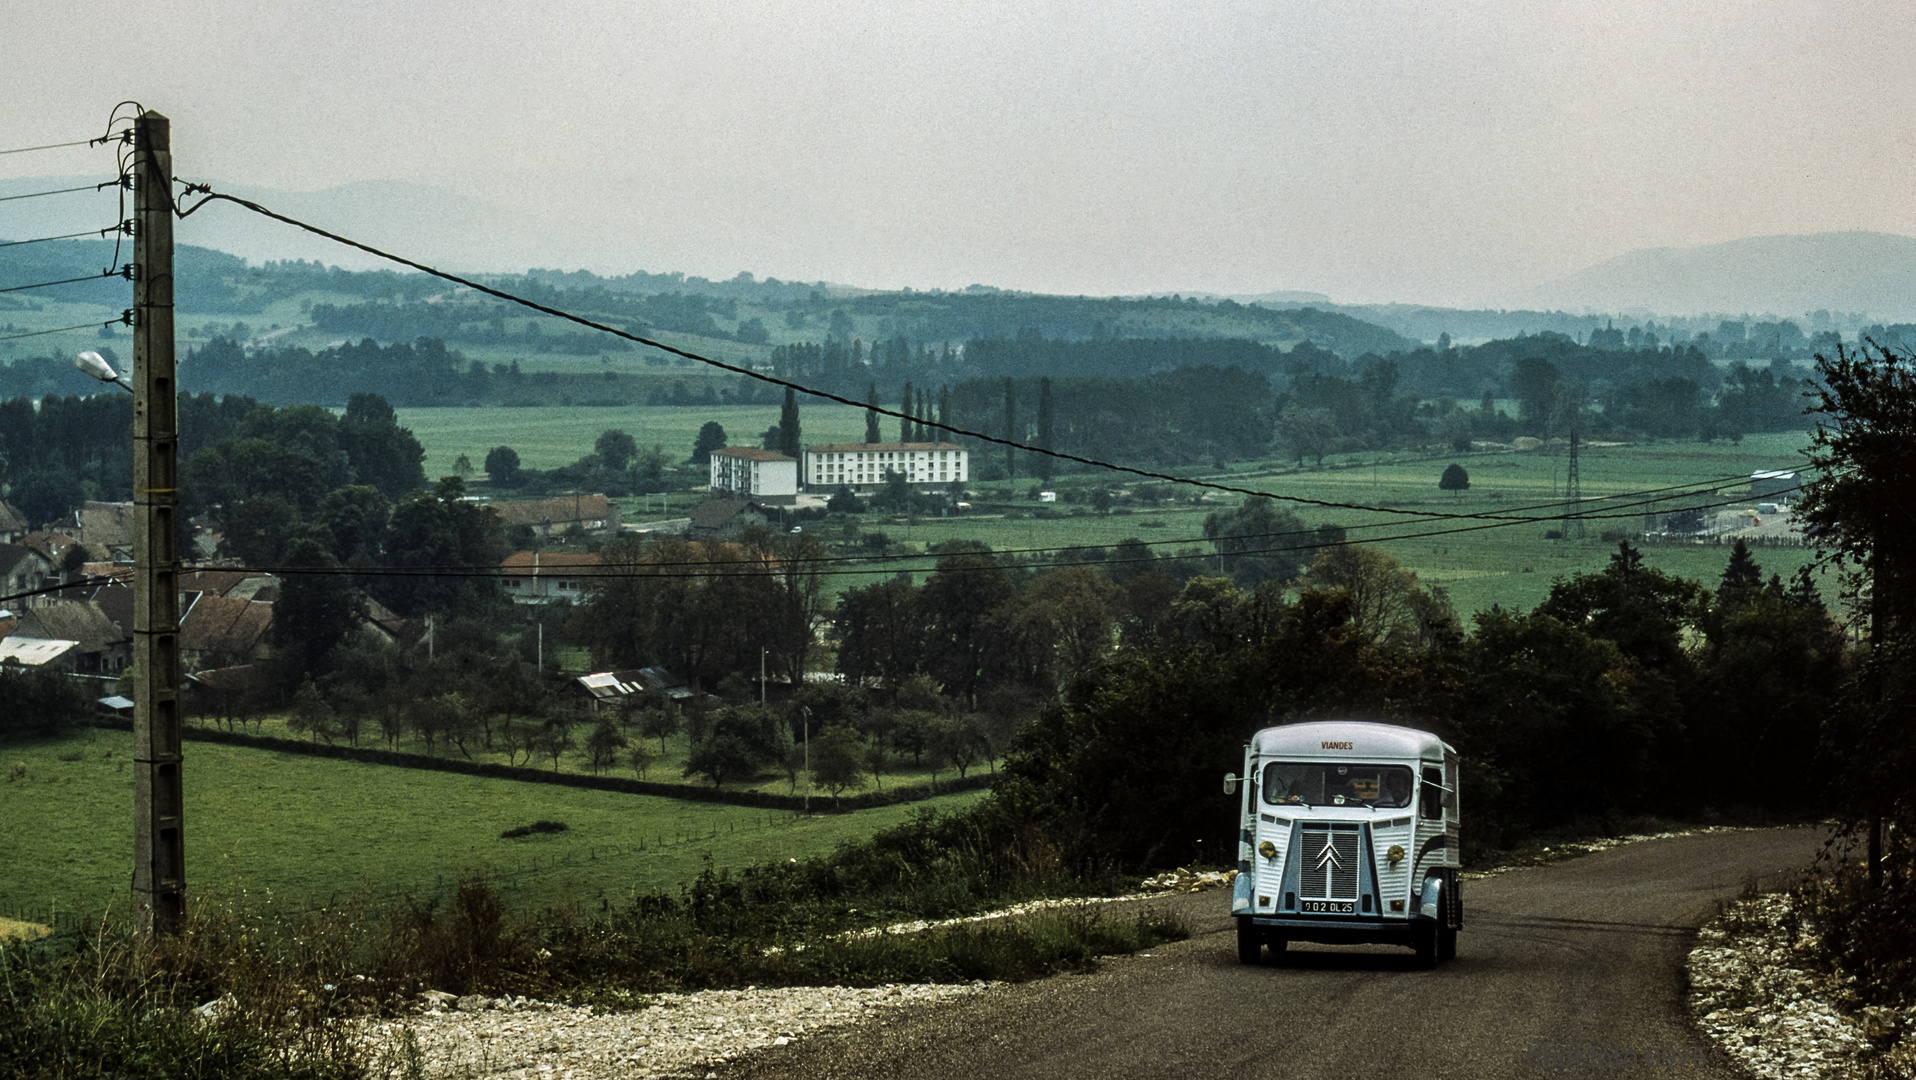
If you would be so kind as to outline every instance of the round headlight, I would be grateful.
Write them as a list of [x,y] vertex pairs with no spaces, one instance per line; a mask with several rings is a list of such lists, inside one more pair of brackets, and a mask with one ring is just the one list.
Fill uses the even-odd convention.
[[1402,846],[1393,844],[1387,851],[1387,857],[1390,863],[1394,865],[1402,861],[1405,856],[1405,852]]
[[1259,854],[1268,859],[1274,859],[1277,853],[1277,849],[1272,841],[1266,840],[1259,845],[1258,850]]

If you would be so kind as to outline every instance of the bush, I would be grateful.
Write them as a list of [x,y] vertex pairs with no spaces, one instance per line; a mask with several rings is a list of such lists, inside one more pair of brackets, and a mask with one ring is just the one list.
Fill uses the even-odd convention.
[[509,839],[541,834],[552,834],[567,831],[569,827],[565,823],[547,820],[540,820],[528,825],[522,826],[507,830],[500,834],[502,839]]

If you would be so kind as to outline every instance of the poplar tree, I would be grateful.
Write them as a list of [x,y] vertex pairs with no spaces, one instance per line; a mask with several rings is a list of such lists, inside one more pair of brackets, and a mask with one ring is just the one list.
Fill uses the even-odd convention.
[[866,412],[865,443],[874,444],[882,441],[879,416],[876,408],[877,404],[876,385],[874,380],[868,383],[868,407]]
[[[1010,441],[1017,441],[1015,394],[1014,381],[1008,377],[1004,380],[1004,438]],[[1015,449],[1007,444],[1005,454],[1007,479],[1015,479]]]
[[901,404],[900,439],[901,443],[908,443],[913,441],[913,422],[911,416],[914,397],[914,390],[911,382],[906,382],[901,397]]
[[799,413],[794,389],[787,387],[785,394],[778,431],[779,452],[796,459],[800,456],[802,446]]
[[[1040,395],[1038,404],[1036,445],[1042,449],[1054,450],[1054,406],[1051,378],[1045,377],[1040,380]],[[1047,455],[1039,455],[1038,476],[1048,483],[1054,475],[1055,459]]]

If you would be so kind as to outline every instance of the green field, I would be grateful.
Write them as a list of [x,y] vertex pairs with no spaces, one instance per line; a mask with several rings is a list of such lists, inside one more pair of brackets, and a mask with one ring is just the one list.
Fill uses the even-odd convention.
[[[1545,598],[1553,579],[1602,569],[1617,546],[1599,535],[1608,528],[1642,528],[1641,507],[1604,511],[1618,516],[1588,521],[1582,540],[1546,540],[1543,533],[1555,523],[1521,524],[1468,531],[1473,522],[1429,521],[1398,514],[1297,505],[1293,507],[1307,525],[1341,524],[1353,540],[1375,542],[1430,585],[1443,586],[1462,615],[1497,606],[1529,610]],[[1393,509],[1472,514],[1540,513],[1532,508],[1563,497],[1567,459],[1560,449],[1436,458],[1378,453],[1327,459],[1327,468],[1293,472],[1287,463],[1240,463],[1227,472],[1191,473],[1213,481],[1307,499]],[[1190,546],[1204,548],[1202,520],[1234,499],[1222,495],[1199,505],[1095,515],[1082,506],[1030,504],[1016,516],[871,520],[865,527],[920,545],[946,539],[975,538],[1001,549],[1111,543],[1130,536],[1161,544],[1159,552]],[[1586,448],[1580,456],[1581,490],[1586,499],[1702,482],[1721,483],[1727,501],[1745,493],[1751,471],[1799,465],[1804,435],[1747,436],[1741,444],[1681,442]],[[1728,558],[1727,546],[1653,545],[1643,548],[1646,564],[1714,586]],[[1814,556],[1808,548],[1760,548],[1755,553],[1766,574],[1791,575]],[[1468,492],[1440,492],[1436,480],[1451,459],[1462,463],[1471,475]],[[1030,483],[983,485],[985,490],[1022,498]],[[1066,488],[1084,481],[1064,476],[1052,486]],[[1825,595],[1834,602],[1834,585],[1825,579]]]
[[[815,855],[905,819],[920,807],[957,808],[983,797],[981,793],[958,794],[916,804],[805,818],[789,813],[329,760],[190,741],[184,766],[188,879],[193,887],[312,907],[360,891],[383,897],[406,889],[429,894],[468,870],[486,873],[520,903],[589,902],[673,886],[698,874],[708,853],[720,867]],[[0,914],[46,922],[58,911],[92,910],[124,900],[129,881],[133,799],[129,733],[88,729],[65,738],[0,745],[0,843],[9,873],[0,876]],[[500,832],[544,818],[568,824],[565,833],[504,840]]]
[[[570,464],[592,451],[594,441],[605,430],[618,429],[630,433],[641,447],[662,446],[670,463],[688,460],[701,425],[710,420],[722,424],[732,444],[756,446],[763,431],[779,422],[779,405],[698,407],[648,406],[623,407],[459,408],[415,408],[398,410],[400,424],[411,429],[427,451],[425,467],[429,477],[449,474],[458,455],[465,454],[477,468],[492,447],[504,445],[516,450],[525,468],[547,469]],[[802,432],[807,443],[862,441],[865,431],[864,410],[847,406],[813,404],[801,407]]]

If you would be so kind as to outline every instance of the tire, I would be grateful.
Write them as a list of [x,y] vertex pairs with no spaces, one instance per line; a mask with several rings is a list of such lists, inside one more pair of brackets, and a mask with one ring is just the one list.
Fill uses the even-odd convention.
[[1415,968],[1419,970],[1434,970],[1439,964],[1438,930],[1435,922],[1419,924],[1413,931],[1413,946],[1415,950]]
[[1456,957],[1457,941],[1457,929],[1445,927],[1439,930],[1437,936],[1437,957],[1440,962],[1450,961]]
[[1249,918],[1239,918],[1237,928],[1237,936],[1238,956],[1241,963],[1247,965],[1256,965],[1260,963],[1263,943],[1261,935],[1252,924]]

